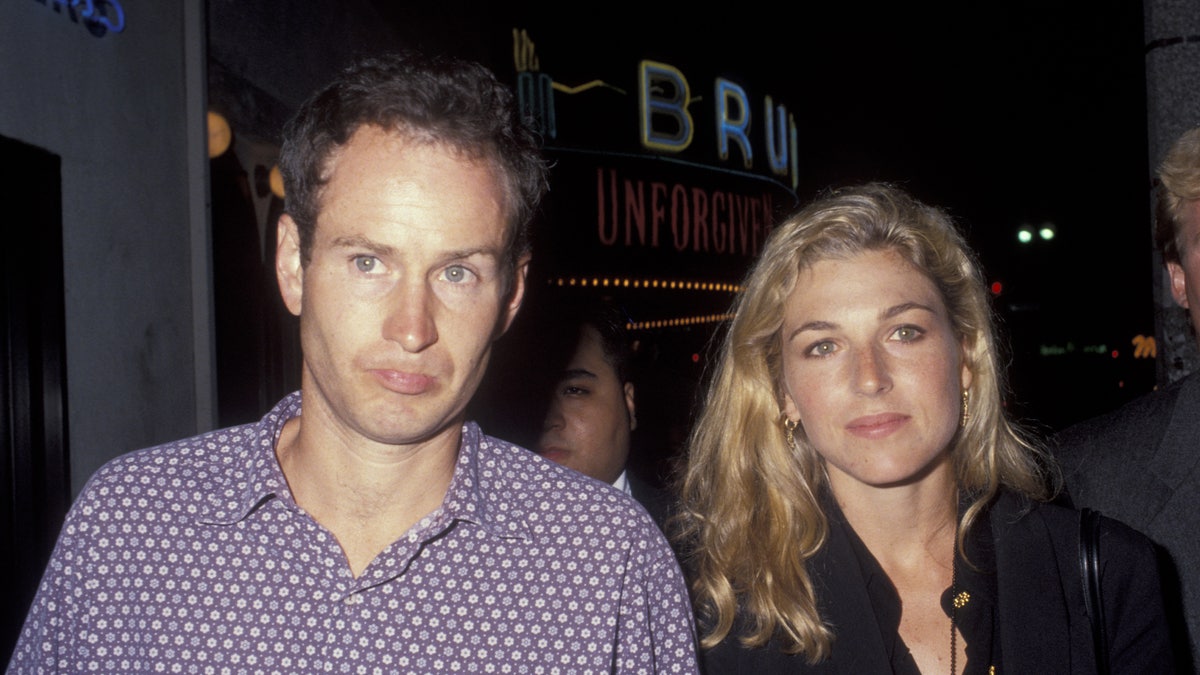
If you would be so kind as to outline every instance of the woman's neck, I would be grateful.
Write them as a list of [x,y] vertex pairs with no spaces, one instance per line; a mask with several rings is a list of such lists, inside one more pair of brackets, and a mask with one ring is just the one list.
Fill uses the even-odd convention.
[[908,569],[928,563],[932,559],[948,567],[952,560],[954,540],[957,527],[958,494],[952,471],[948,462],[945,468],[936,469],[918,482],[904,485],[881,487],[867,485],[853,481],[838,481],[831,476],[831,491],[850,526],[886,570],[896,567]]
[[886,574],[900,599],[901,615],[898,631],[920,672],[949,672],[954,664],[966,663],[965,644],[958,636],[952,619],[943,611],[940,602],[943,591],[953,586],[957,527],[957,488],[947,461],[945,470],[935,470],[916,483],[882,488],[862,484],[840,485],[831,480],[831,489],[849,524]]

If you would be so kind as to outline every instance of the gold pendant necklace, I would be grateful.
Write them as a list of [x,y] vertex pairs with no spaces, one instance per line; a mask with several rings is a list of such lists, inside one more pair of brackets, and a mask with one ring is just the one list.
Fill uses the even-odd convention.
[[957,675],[957,611],[968,603],[970,596],[967,591],[959,591],[957,587],[957,565],[959,530],[960,522],[956,512],[955,533],[952,545],[952,575],[950,591],[951,596],[950,619],[950,675]]
[[957,593],[957,577],[956,552],[952,562],[951,606],[950,639],[950,675],[957,675],[957,669],[956,665],[957,657],[956,618],[957,610],[959,606],[959,597]]

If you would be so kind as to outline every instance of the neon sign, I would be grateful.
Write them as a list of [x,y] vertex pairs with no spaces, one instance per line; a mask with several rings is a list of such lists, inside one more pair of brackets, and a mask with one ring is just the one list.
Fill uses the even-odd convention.
[[[673,64],[643,59],[637,66],[638,140],[640,147],[660,155],[679,155],[690,148],[700,126],[694,113],[703,97],[696,97],[685,74]],[[535,46],[525,30],[513,29],[514,64],[517,71],[517,91],[521,108],[546,138],[557,138],[559,129],[554,98],[556,93],[572,96],[606,88],[623,96],[628,92],[614,84],[596,79],[572,86],[557,81],[542,70]],[[723,164],[739,162],[746,171],[754,169],[755,155],[752,134],[753,113],[750,96],[743,85],[718,76],[713,82],[712,115],[718,161]],[[768,95],[763,98],[762,117],[762,148],[766,149],[766,164],[773,175],[789,179],[793,190],[798,183],[797,129],[793,115]]]
[[56,12],[61,14],[63,6],[67,8],[67,14],[71,21],[77,23],[81,21],[91,34],[97,37],[102,37],[109,32],[120,33],[125,29],[126,19],[124,10],[119,0],[35,0],[40,4],[49,6]]
[[[644,60],[639,65],[640,140],[645,148],[678,153],[690,145],[693,132],[692,117],[688,109],[692,101],[688,81],[680,70],[668,64]],[[729,162],[732,146],[739,148],[744,168],[751,169],[754,159],[749,134],[751,117],[749,97],[739,84],[723,78],[714,80],[716,132],[719,158]],[[782,105],[776,106],[769,95],[764,100],[765,145],[769,150],[769,166],[776,175],[787,176],[790,169],[793,188],[798,182],[797,133],[794,119]]]

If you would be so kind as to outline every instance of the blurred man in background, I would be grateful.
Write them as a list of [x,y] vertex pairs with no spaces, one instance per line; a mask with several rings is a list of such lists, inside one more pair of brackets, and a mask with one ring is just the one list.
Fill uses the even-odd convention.
[[545,457],[600,481],[611,484],[637,499],[662,527],[668,514],[668,499],[664,493],[628,470],[632,431],[637,428],[635,385],[632,380],[632,355],[624,317],[618,308],[600,301],[566,313],[555,333],[568,348],[565,364],[555,380],[535,451]]
[[[1079,507],[1091,507],[1143,531],[1160,546],[1163,559],[1162,575],[1173,625],[1178,628],[1176,651],[1187,661],[1181,664],[1181,672],[1192,672],[1200,638],[1200,379],[1200,377],[1196,372],[1178,382],[1133,401],[1114,412],[1069,428],[1058,436],[1058,454],[1072,501]],[[1189,313],[1194,333],[1200,336],[1200,127],[1183,134],[1172,147],[1160,168],[1156,212],[1156,240],[1169,276],[1171,292],[1176,303]]]

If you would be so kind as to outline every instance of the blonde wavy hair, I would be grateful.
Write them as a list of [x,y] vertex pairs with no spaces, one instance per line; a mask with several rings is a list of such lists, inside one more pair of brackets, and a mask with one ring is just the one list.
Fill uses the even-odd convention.
[[795,432],[796,450],[787,445],[782,424],[781,308],[794,288],[800,271],[822,259],[850,257],[865,251],[894,250],[929,277],[940,291],[953,328],[964,345],[964,359],[972,374],[969,420],[954,438],[951,449],[959,488],[969,501],[960,525],[959,549],[970,526],[1003,485],[1037,500],[1049,499],[1056,490],[1045,453],[1034,446],[1005,416],[991,310],[978,264],[946,212],[921,203],[896,187],[877,183],[834,191],[786,220],[772,232],[735,305],[735,316],[724,338],[680,478],[681,510],[677,535],[685,551],[705,648],[712,648],[729,634],[740,615],[741,643],[754,648],[776,638],[784,651],[803,654],[815,663],[829,656],[832,632],[821,620],[807,562],[827,540],[828,524],[819,499],[828,482],[823,463],[799,427]]

